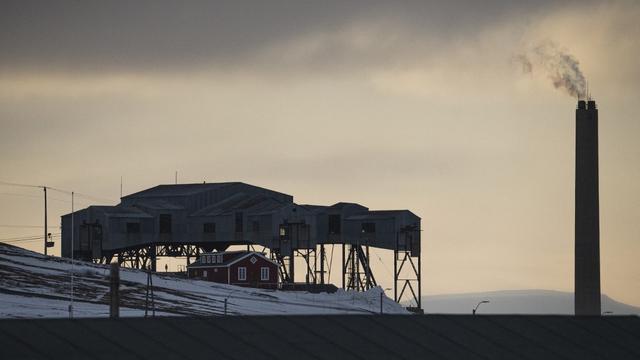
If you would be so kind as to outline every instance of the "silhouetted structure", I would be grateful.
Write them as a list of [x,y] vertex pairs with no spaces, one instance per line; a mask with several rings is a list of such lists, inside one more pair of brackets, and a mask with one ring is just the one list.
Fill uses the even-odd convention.
[[601,315],[601,310],[599,243],[599,191],[598,168],[598,112],[595,101],[591,100],[587,102],[580,100],[576,112],[576,157],[575,190],[575,315]]
[[394,251],[394,299],[399,302],[405,300],[413,301],[416,308],[421,306],[420,265],[420,218],[408,210],[389,210],[373,211],[359,204],[342,202],[329,206],[295,204],[291,195],[239,182],[221,183],[161,185],[122,197],[121,203],[115,206],[93,206],[74,212],[73,254],[71,250],[71,214],[62,216],[62,256],[105,263],[115,260],[124,266],[156,270],[156,259],[161,256],[186,257],[188,264],[203,253],[227,250],[231,245],[261,246],[267,249],[271,260],[277,263],[280,282],[288,289],[302,272],[305,285],[326,284],[334,253],[334,245],[342,248],[335,252],[336,258],[341,254],[341,273],[333,279],[340,278],[344,289],[365,290],[377,285],[370,263],[369,248],[385,249]]

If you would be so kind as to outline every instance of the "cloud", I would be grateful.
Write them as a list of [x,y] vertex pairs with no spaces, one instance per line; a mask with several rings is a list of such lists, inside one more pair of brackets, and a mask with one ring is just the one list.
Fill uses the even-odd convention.
[[401,61],[412,53],[436,50],[442,45],[473,33],[486,26],[508,17],[524,17],[555,6],[552,1],[538,1],[515,5],[512,1],[498,0],[479,3],[475,1],[408,1],[391,4],[385,1],[345,1],[307,2],[277,0],[273,1],[193,1],[186,4],[179,1],[57,1],[11,1],[4,3],[0,21],[0,70],[13,71],[24,69],[31,71],[100,72],[151,72],[182,71],[211,67],[234,69],[250,66],[287,67],[294,65],[303,66],[307,69],[347,66],[351,69],[372,64]]

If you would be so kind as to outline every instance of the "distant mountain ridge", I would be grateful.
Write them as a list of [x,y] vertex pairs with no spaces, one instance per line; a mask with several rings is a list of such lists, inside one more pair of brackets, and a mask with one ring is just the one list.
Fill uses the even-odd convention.
[[[478,310],[478,314],[560,314],[565,315],[574,313],[573,293],[549,290],[512,290],[442,295],[424,296],[421,301],[425,313],[452,313],[467,314],[472,312],[473,307],[481,300],[490,300],[489,304],[482,304]],[[640,308],[619,302],[606,295],[602,295],[602,312],[612,312],[615,315],[640,315]]]

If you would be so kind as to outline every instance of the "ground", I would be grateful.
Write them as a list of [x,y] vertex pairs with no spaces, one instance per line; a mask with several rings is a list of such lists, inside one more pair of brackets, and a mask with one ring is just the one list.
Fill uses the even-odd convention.
[[[105,317],[109,315],[108,299],[109,279],[109,266],[77,261],[44,255],[8,245],[0,244],[0,318],[68,317],[71,300],[71,276],[73,268],[73,317]],[[338,290],[335,294],[279,291],[238,287],[156,273],[153,277],[154,302],[157,315],[195,316],[224,315],[224,303],[227,298],[227,310],[229,315],[356,314],[377,314],[380,310],[380,287],[364,292]],[[120,274],[121,316],[144,316],[147,276],[144,271],[122,268]],[[407,314],[406,309],[383,295],[383,312],[390,314]]]

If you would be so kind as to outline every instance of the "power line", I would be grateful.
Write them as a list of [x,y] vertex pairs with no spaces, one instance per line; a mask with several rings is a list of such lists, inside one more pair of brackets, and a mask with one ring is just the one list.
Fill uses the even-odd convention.
[[[72,191],[44,185],[37,185],[17,183],[2,181],[0,181],[0,185],[15,186],[21,187],[38,188],[46,188],[51,190],[56,191],[70,195],[71,195]],[[77,196],[83,197],[90,200],[98,201],[117,202],[112,199],[108,199],[94,196],[77,192],[73,192]]]
[[[6,242],[11,241],[21,241],[28,240],[43,239],[44,235],[33,235],[31,236],[25,236],[9,238],[0,239],[0,241]],[[61,233],[51,233],[51,237],[57,237],[61,236]]]
[[70,195],[73,193],[76,196],[82,197],[91,200],[103,202],[103,201],[110,202],[116,202],[115,200],[98,197],[77,192],[74,192],[67,190],[51,187],[46,187],[49,189],[60,192]]
[[0,225],[0,227],[7,228],[44,228],[44,226],[40,225]]
[[38,188],[42,188],[45,186],[34,185],[26,184],[14,183],[10,182],[0,181],[0,184],[4,185],[13,186],[25,187]]
[[42,236],[41,238],[33,239],[26,239],[18,241],[3,241],[1,242],[7,244],[11,245],[15,245],[19,243],[24,243],[28,242],[37,241],[39,242],[42,241]]
[[[28,239],[9,241],[0,241],[1,244],[18,245],[25,243],[36,242],[34,241],[40,242],[43,240],[41,236],[40,238],[32,239]],[[58,237],[52,237],[52,239],[56,239],[59,240]]]
[[[43,236],[34,236],[32,237],[10,238],[6,239],[0,239],[0,241],[5,242],[16,242],[34,240],[42,240],[43,238]],[[58,238],[61,236],[59,235],[52,235],[51,238]]]
[[[42,195],[21,194],[17,193],[0,193],[0,195],[12,196],[23,197],[33,198],[38,199],[42,199]],[[48,197],[48,200],[52,200],[61,202],[70,203],[71,201],[69,200],[57,198]],[[89,202],[87,201],[80,201],[83,203],[89,204]]]

